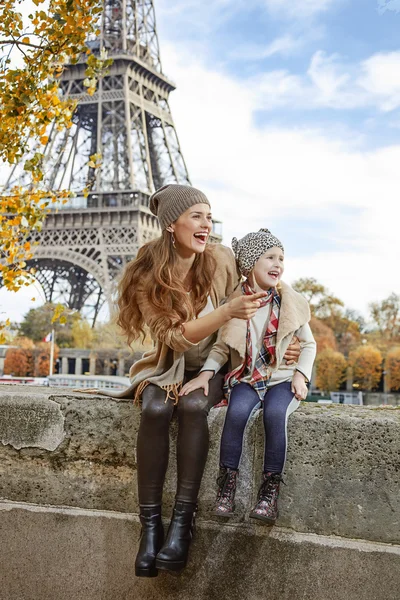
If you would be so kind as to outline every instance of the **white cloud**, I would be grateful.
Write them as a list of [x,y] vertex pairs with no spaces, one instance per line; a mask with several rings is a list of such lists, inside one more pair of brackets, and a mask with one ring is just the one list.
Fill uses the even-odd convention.
[[361,66],[363,72],[359,80],[360,85],[373,97],[375,97],[381,110],[387,112],[395,109],[400,106],[400,51],[396,52],[384,53],[378,53],[363,62]]
[[382,112],[390,112],[400,107],[400,52],[378,53],[358,63],[344,63],[338,54],[328,54],[319,50],[313,54],[306,74],[293,74],[286,70],[273,70],[252,77],[247,84],[254,90],[259,108],[266,110],[283,107],[310,110],[323,107],[340,110],[373,107]]
[[223,220],[225,242],[229,243],[232,235],[240,236],[251,230],[270,225],[280,235],[285,235],[285,221],[297,219],[299,242],[304,242],[308,219],[319,221],[326,232],[326,250],[310,251],[306,258],[289,257],[287,268],[288,281],[303,276],[314,276],[340,296],[349,306],[367,313],[367,304],[400,289],[400,272],[394,259],[397,245],[398,167],[400,163],[400,145],[366,153],[351,146],[346,139],[328,137],[322,132],[305,128],[275,128],[257,129],[253,122],[253,113],[257,105],[254,95],[248,86],[216,71],[210,71],[198,62],[176,54],[171,46],[164,49],[165,64],[178,83],[178,90],[171,96],[171,105],[185,156],[194,184],[204,189],[212,199],[214,216]]

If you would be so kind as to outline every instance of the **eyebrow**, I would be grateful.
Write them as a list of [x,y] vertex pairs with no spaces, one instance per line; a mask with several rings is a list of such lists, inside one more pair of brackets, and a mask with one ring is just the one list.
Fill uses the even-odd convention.
[[[200,215],[205,214],[201,211],[193,211],[189,214],[198,214]],[[211,216],[212,214],[213,213],[209,212],[208,211],[207,216]]]

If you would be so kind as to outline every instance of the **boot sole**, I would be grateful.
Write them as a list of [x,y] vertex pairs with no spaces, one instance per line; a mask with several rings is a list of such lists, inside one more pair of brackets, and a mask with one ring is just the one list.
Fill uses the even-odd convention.
[[161,559],[156,559],[156,568],[163,571],[167,571],[178,572],[182,570],[186,567],[187,563],[187,561],[165,561]]
[[277,519],[273,519],[259,515],[258,513],[250,513],[249,517],[255,519],[259,520],[269,525],[273,525],[275,524]]
[[135,567],[135,575],[136,577],[140,577],[153,578],[158,576],[158,570],[154,565],[153,567],[147,568],[141,568]]

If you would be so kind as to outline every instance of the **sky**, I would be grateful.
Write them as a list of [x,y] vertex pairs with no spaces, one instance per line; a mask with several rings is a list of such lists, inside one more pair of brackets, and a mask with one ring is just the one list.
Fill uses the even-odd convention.
[[[284,279],[289,283],[301,277],[313,277],[344,301],[346,306],[368,317],[368,303],[383,299],[393,292],[400,293],[399,245],[400,85],[400,0],[219,0],[155,0],[163,72],[178,85],[169,101],[192,183],[207,193],[212,205],[214,217],[223,221],[224,243],[228,245],[233,236],[240,237],[261,227],[268,227],[285,245],[286,269]],[[0,309],[14,319],[42,301],[33,289],[26,289],[14,297],[0,290]]]

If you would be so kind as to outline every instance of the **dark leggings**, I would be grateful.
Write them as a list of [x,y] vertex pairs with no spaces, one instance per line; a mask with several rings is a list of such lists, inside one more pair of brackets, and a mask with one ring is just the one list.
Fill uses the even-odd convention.
[[[157,386],[150,383],[142,393],[142,409],[137,444],[137,461],[139,504],[143,506],[155,506],[161,504],[163,487],[169,456],[169,428],[172,417],[176,411],[178,422],[177,455],[177,472],[178,478],[176,500],[185,502],[196,503],[209,448],[209,435],[207,417],[210,409],[222,399],[223,374],[216,374],[210,382],[208,397],[204,395],[203,390],[196,390],[185,396],[181,396],[176,407],[170,399],[166,401],[166,392]],[[197,375],[197,373],[187,372],[185,376],[185,382]]]
[[[263,418],[265,434],[264,463],[263,468],[264,472],[282,473],[285,464],[287,447],[287,417],[300,405],[291,390],[291,382],[284,382],[269,388],[264,397],[263,403]],[[261,406],[260,398],[255,390],[248,383],[240,383],[234,387],[231,393],[221,440],[220,465],[233,469],[238,469],[242,452],[244,432],[247,424],[253,412]]]

